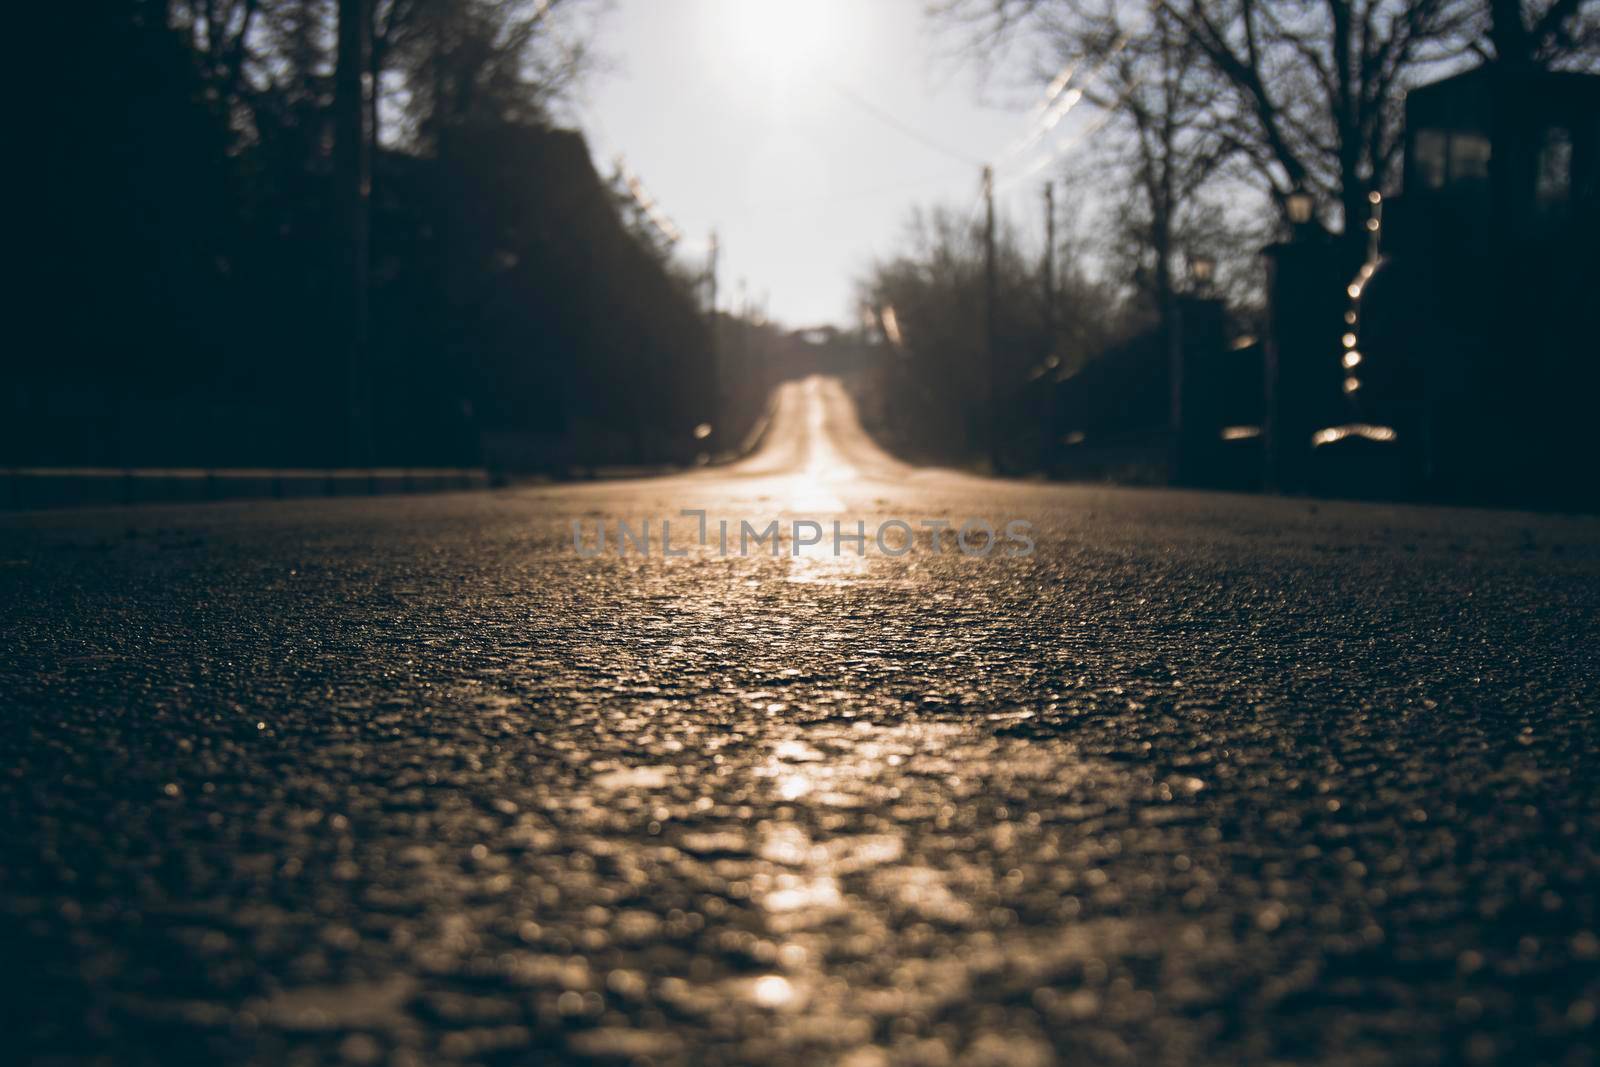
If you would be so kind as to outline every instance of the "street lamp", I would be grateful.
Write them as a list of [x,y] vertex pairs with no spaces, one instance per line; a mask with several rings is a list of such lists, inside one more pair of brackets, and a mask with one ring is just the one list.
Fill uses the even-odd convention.
[[1298,227],[1308,224],[1312,221],[1315,209],[1315,200],[1311,193],[1299,187],[1297,187],[1285,197],[1285,210],[1290,222]]
[[1216,266],[1216,261],[1213,257],[1203,254],[1195,254],[1188,257],[1188,266],[1191,280],[1197,290],[1203,290],[1208,288],[1214,277]]

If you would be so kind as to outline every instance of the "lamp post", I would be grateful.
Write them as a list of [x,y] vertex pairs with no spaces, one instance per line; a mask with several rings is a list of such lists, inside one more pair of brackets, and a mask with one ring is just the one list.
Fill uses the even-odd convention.
[[1197,252],[1185,256],[1190,290],[1174,298],[1179,341],[1174,348],[1171,370],[1169,478],[1177,484],[1204,484],[1215,475],[1213,445],[1208,438],[1214,434],[1217,403],[1214,359],[1223,346],[1223,303],[1210,295],[1217,264],[1215,257]]
[[1312,194],[1303,188],[1298,186],[1286,195],[1284,201],[1285,212],[1291,224],[1298,229],[1311,223],[1315,215],[1315,200]]
[[1303,187],[1298,185],[1283,198],[1283,212],[1289,223],[1288,241],[1293,244],[1302,245],[1312,242],[1318,235],[1320,231],[1317,218],[1317,205],[1315,196]]
[[1313,433],[1344,409],[1345,402],[1339,388],[1345,372],[1337,363],[1341,336],[1348,328],[1345,286],[1349,279],[1341,274],[1336,248],[1317,221],[1317,202],[1312,193],[1298,186],[1282,197],[1281,206],[1289,231],[1286,240],[1263,250],[1268,258],[1268,326],[1264,368],[1266,408],[1264,424],[1265,474],[1268,487],[1291,492],[1306,489],[1312,480],[1311,439]]

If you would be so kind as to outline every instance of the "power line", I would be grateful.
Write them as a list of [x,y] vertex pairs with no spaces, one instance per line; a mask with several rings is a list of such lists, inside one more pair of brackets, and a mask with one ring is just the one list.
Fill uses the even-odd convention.
[[[1050,83],[1043,98],[1030,112],[1027,132],[1010,146],[1000,157],[1001,162],[1029,149],[1052,130],[1084,97],[1085,91],[1082,86],[1072,86],[1081,63],[1070,63],[1062,69]],[[1126,35],[1120,35],[1102,59],[1088,72],[1084,82],[1093,82],[1116,55],[1124,49],[1128,42]]]
[[1011,175],[1002,183],[1002,187],[1011,186],[1034,175],[1063,156],[1069,151],[1096,133],[1110,122],[1121,105],[1138,89],[1142,79],[1136,79],[1108,106],[1103,108],[1099,117],[1064,140],[1054,145],[1051,149],[1023,171]]
[[1088,125],[1079,130],[1072,136],[1056,144],[1053,149],[1040,157],[1023,171],[1010,175],[1000,184],[1003,189],[1013,187],[1018,183],[1032,177],[1061,158],[1078,145],[1096,133],[1110,122],[1112,115],[1107,112]]
[[972,166],[982,166],[981,161],[943,144],[885,111],[841,83],[833,82],[829,85],[839,94],[879,121],[929,149]]
[[772,200],[742,201],[739,206],[746,210],[762,210],[791,207],[817,203],[831,203],[854,202],[925,187],[947,181],[956,173],[953,167],[944,173],[926,176],[914,180],[860,187],[841,192],[800,197],[791,197]]

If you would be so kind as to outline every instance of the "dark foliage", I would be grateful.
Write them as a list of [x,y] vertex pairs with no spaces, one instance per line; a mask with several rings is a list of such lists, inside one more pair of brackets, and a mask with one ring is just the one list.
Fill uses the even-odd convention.
[[[37,142],[43,179],[22,223],[30,267],[20,311],[26,343],[8,361],[0,462],[112,465],[335,465],[345,461],[348,382],[341,233],[332,149],[329,62],[278,60],[269,77],[231,83],[162,4],[125,0],[52,27],[75,45],[70,78],[58,71],[42,101]],[[708,331],[693,293],[626,229],[578,134],[551,128],[534,110],[437,125],[427,155],[386,149],[375,159],[371,223],[371,352],[365,385],[372,398],[375,462],[414,465],[477,463],[556,468],[576,463],[682,461],[694,455],[694,426],[705,419],[711,367]],[[285,18],[257,26],[294,25],[288,5],[264,5]]]

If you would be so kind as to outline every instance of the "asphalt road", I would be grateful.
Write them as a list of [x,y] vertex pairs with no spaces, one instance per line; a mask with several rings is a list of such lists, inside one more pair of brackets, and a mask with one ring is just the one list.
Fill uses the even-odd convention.
[[[1,1057],[33,1062],[483,1063],[1198,1064],[1596,1063],[1600,1021],[1600,523],[1592,519],[1001,482],[900,466],[867,442],[836,382],[789,387],[762,451],[739,466],[678,478],[405,498],[317,500],[30,514],[0,518],[0,949]],[[793,544],[794,520],[809,513],[848,532],[901,517],[917,535],[906,554]],[[1034,552],[1004,534],[980,557],[923,521],[1028,521]],[[786,528],[780,552],[737,550],[739,519]],[[616,552],[617,521],[652,525],[651,554]],[[574,519],[592,550],[598,525],[609,527],[606,555],[575,550]],[[660,520],[671,519],[674,557],[660,554]],[[719,551],[718,519],[734,521],[728,554]]]

